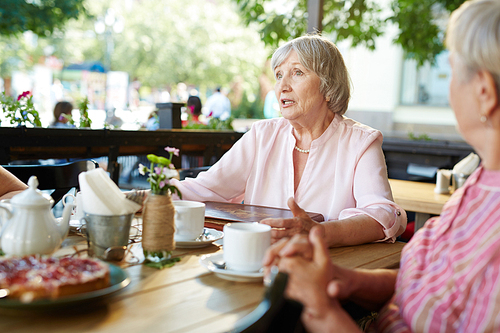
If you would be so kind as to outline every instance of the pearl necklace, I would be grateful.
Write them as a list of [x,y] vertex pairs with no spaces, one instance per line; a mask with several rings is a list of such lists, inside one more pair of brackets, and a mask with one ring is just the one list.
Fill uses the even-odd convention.
[[302,149],[296,146],[295,145],[294,149],[302,153],[308,154],[310,153],[310,149],[304,150],[306,149]]

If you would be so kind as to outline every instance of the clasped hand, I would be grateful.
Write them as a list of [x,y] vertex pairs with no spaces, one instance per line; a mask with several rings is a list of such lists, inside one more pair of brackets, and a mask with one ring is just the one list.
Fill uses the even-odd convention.
[[304,306],[302,320],[308,331],[328,331],[335,327],[347,325],[349,329],[357,329],[356,325],[345,311],[341,307],[337,299],[347,298],[350,294],[348,280],[344,274],[345,270],[332,264],[324,238],[324,230],[320,225],[311,229],[309,235],[295,235],[290,239],[284,238],[275,243],[267,252],[263,262],[265,274],[269,275],[272,266],[277,266],[281,272],[286,272],[289,276],[286,293],[287,297],[300,301]]

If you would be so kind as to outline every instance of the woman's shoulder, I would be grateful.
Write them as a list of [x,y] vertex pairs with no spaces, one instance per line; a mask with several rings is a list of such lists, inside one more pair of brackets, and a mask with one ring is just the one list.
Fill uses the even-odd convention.
[[344,116],[340,116],[339,122],[339,126],[343,127],[343,131],[350,132],[351,135],[356,136],[361,139],[362,138],[367,138],[371,137],[374,139],[378,139],[382,140],[382,133],[378,130],[366,125],[359,122],[353,119]]
[[277,118],[259,120],[257,121],[252,124],[251,130],[258,132],[273,132],[285,129],[289,126],[291,126],[286,119],[285,119],[281,117]]

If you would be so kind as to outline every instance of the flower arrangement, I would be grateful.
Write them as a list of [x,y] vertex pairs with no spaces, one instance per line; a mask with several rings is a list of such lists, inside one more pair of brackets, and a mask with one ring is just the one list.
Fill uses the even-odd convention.
[[179,156],[179,149],[171,147],[166,147],[165,151],[169,152],[170,156],[169,158],[152,154],[147,155],[148,160],[151,162],[150,168],[140,164],[138,170],[141,175],[146,175],[148,172],[148,177],[147,181],[151,184],[151,192],[154,194],[176,193],[182,200],[182,194],[176,187],[170,184],[170,179],[174,178],[179,175],[171,161],[173,156]]
[[16,124],[19,126],[30,124],[36,127],[41,127],[41,122],[38,111],[35,110],[32,98],[31,91],[26,91],[21,94],[15,99],[2,93],[0,96],[0,103],[1,107],[6,119],[9,119],[10,124]]

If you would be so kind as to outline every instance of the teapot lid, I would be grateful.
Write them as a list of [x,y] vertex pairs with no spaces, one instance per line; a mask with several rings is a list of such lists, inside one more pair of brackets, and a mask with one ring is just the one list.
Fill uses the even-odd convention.
[[28,179],[28,184],[29,188],[22,192],[16,195],[11,199],[11,203],[13,204],[27,206],[39,206],[50,205],[50,201],[45,197],[41,191],[37,188],[39,184],[38,180],[36,176],[31,176],[29,180]]

